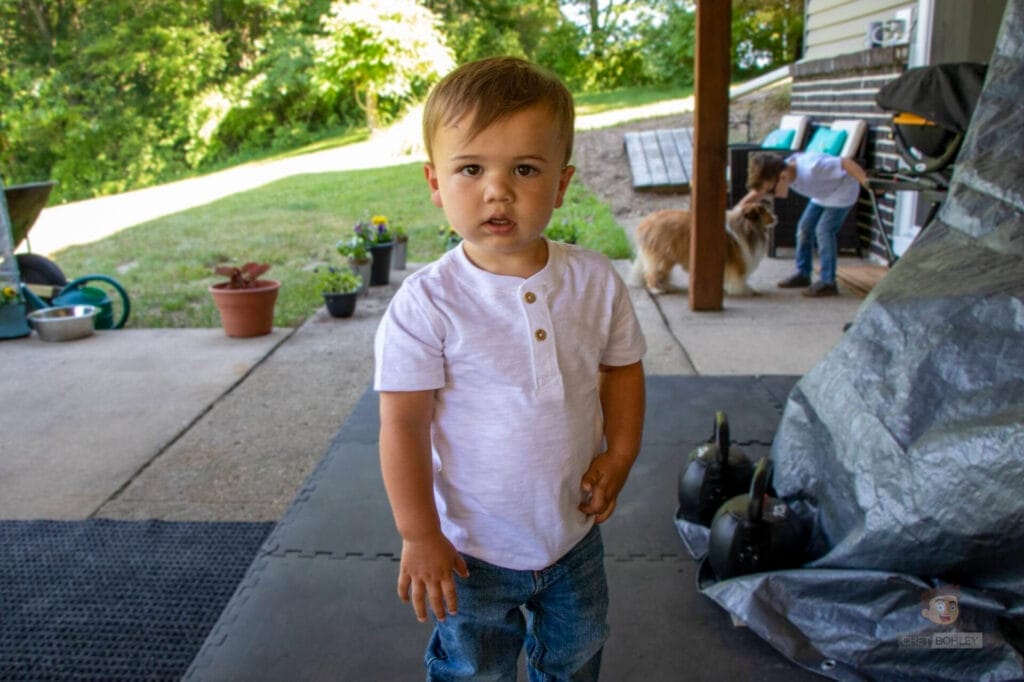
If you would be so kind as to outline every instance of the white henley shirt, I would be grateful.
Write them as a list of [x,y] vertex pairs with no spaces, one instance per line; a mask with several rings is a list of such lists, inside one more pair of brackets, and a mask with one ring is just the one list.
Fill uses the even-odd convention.
[[382,391],[435,390],[435,408],[431,434],[435,497],[444,534],[459,551],[504,568],[536,571],[557,561],[585,536],[594,522],[579,510],[582,476],[603,446],[603,428],[598,391],[598,365],[625,366],[639,361],[647,348],[626,287],[604,255],[549,240],[547,266],[529,279],[491,274],[471,264],[460,245],[406,279],[386,310],[375,338],[375,390]]

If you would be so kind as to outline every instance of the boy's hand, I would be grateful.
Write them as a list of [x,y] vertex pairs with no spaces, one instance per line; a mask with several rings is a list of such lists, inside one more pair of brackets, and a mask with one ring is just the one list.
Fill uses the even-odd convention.
[[411,602],[417,618],[421,622],[426,622],[428,603],[438,621],[444,621],[447,613],[457,614],[457,600],[453,572],[464,578],[469,576],[467,564],[443,534],[438,533],[418,540],[403,540],[403,544],[398,582],[398,597],[405,602]]
[[605,452],[599,455],[592,461],[588,471],[584,474],[581,485],[585,498],[578,508],[585,514],[594,516],[595,523],[601,524],[608,519],[614,511],[617,503],[617,498],[625,484],[631,466],[623,464],[609,453]]

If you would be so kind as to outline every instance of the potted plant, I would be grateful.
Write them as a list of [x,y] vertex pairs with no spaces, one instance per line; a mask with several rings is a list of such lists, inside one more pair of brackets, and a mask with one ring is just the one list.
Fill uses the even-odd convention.
[[381,215],[374,215],[369,223],[362,221],[356,224],[354,228],[355,234],[366,242],[372,257],[372,262],[370,280],[370,285],[385,285],[389,283],[389,277],[391,266],[391,258],[394,242],[386,217]]
[[350,268],[338,269],[329,266],[325,269],[316,269],[317,283],[323,297],[327,309],[330,315],[343,318],[350,317],[354,314],[358,295],[363,286],[363,278]]
[[339,241],[335,246],[339,254],[346,258],[349,266],[354,271],[361,277],[363,284],[362,289],[363,293],[367,292],[370,282],[372,260],[367,242],[360,235],[356,234],[346,240]]
[[233,337],[249,337],[269,334],[273,328],[273,313],[280,286],[279,281],[260,278],[270,269],[270,265],[252,262],[248,262],[240,266],[223,265],[215,267],[215,273],[229,279],[211,286],[209,290],[220,313],[223,327],[227,335]]
[[30,329],[26,320],[26,308],[18,286],[13,282],[1,282],[0,287],[0,339],[21,337],[30,334]]
[[406,270],[408,237],[405,227],[394,225],[391,230],[394,240],[394,244],[391,259],[391,268],[397,270]]
[[447,251],[453,249],[463,240],[455,229],[447,225],[440,225],[438,232],[439,236],[442,238],[444,245],[444,249]]

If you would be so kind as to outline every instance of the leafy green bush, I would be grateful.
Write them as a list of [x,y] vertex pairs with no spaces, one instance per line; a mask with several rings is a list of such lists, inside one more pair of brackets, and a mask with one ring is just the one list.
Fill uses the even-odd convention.
[[545,234],[550,240],[574,244],[578,243],[579,231],[575,223],[571,222],[565,217],[560,219],[553,219],[545,230]]

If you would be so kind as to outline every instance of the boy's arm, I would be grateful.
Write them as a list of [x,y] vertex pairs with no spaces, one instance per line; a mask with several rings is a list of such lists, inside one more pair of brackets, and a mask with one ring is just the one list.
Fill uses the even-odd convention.
[[618,367],[601,365],[599,390],[604,420],[604,427],[607,449],[595,458],[583,478],[582,487],[588,498],[580,506],[580,510],[589,515],[595,516],[595,523],[601,523],[608,519],[614,511],[618,496],[639,453],[641,441],[645,409],[645,397],[644,376],[642,362]]
[[868,187],[868,178],[866,172],[859,164],[852,160],[847,158],[841,158],[841,164],[844,171],[856,180],[860,184],[865,187]]
[[398,596],[405,602],[411,601],[418,620],[426,621],[428,603],[437,620],[444,620],[446,612],[456,614],[457,606],[453,571],[464,577],[469,576],[465,562],[442,533],[433,495],[430,428],[433,411],[433,391],[380,392],[381,431],[380,436],[380,451],[382,474],[398,531],[403,540],[398,583]]
[[762,192],[757,190],[749,190],[747,194],[737,203],[737,206],[744,206],[757,203],[769,196],[766,192]]

